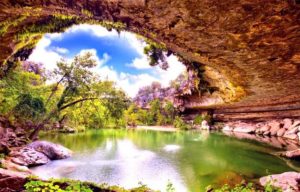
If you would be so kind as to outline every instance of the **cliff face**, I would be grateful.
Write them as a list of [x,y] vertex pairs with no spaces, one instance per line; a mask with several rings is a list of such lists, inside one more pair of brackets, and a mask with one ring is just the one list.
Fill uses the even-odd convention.
[[[57,14],[76,15],[80,18],[90,17],[95,21],[107,20],[112,21],[119,21],[126,24],[126,30],[140,34],[159,42],[165,43],[167,48],[181,56],[186,60],[193,61],[206,65],[206,75],[211,84],[220,88],[220,94],[225,102],[217,107],[220,114],[236,113],[240,114],[245,111],[257,113],[259,111],[289,111],[288,115],[295,115],[300,116],[300,6],[298,1],[290,0],[283,1],[279,0],[228,0],[224,1],[214,0],[117,0],[25,0],[1,0],[0,5],[0,34],[1,38],[0,45],[0,65],[4,71],[10,67],[10,61],[28,55],[33,47],[35,41],[42,35],[36,33],[21,39],[16,38],[21,31],[34,24],[41,25],[49,20],[49,16]],[[193,105],[187,105],[191,108],[207,107],[204,101],[197,104],[197,97],[192,96]],[[51,28],[51,32],[59,31],[63,27],[70,25],[71,23],[53,23],[56,27]],[[280,112],[272,116],[280,116]]]

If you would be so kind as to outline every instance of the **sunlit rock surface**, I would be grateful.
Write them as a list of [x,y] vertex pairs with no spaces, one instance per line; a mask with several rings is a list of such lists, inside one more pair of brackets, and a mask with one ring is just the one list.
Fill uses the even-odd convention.
[[300,173],[294,172],[286,172],[286,173],[274,175],[267,176],[260,179],[260,184],[264,186],[271,184],[272,186],[279,187],[283,192],[298,191],[300,190],[299,186],[300,174]]
[[[293,116],[300,117],[300,9],[300,5],[294,0],[281,1],[275,0],[260,1],[232,0],[223,1],[211,0],[198,1],[178,0],[140,0],[136,1],[122,0],[66,1],[60,0],[38,1],[8,0],[3,0],[0,4],[1,39],[0,44],[0,64],[2,68],[2,76],[11,66],[11,61],[26,58],[34,46],[34,42],[39,39],[41,34],[37,33],[27,39],[17,39],[17,34],[33,24],[43,24],[50,20],[50,15],[61,14],[76,15],[80,18],[90,18],[94,20],[101,20],[120,21],[127,25],[126,29],[166,44],[167,48],[188,60],[198,62],[206,65],[206,75],[211,85],[219,87],[221,96],[216,98],[217,102],[210,101],[208,105],[213,108],[221,103],[216,112],[220,120],[241,119],[245,118],[250,119],[258,117],[267,118]],[[196,108],[208,106],[200,100],[193,99],[194,104],[190,107]],[[51,32],[59,31],[62,26],[51,28]],[[73,23],[63,24],[63,27]],[[223,102],[219,102],[221,97]]]

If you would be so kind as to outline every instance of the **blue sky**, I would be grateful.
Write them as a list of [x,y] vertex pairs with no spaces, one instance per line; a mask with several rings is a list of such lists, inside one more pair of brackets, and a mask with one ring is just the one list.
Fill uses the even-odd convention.
[[177,76],[186,69],[178,60],[175,56],[170,56],[168,59],[170,66],[166,72],[158,67],[149,67],[147,57],[143,54],[143,50],[145,43],[134,34],[127,32],[123,32],[119,34],[115,31],[110,32],[100,26],[83,24],[69,28],[66,32],[62,33],[46,34],[40,41],[31,55],[28,60],[43,63],[48,70],[53,70],[56,66],[56,62],[62,58],[71,59],[76,55],[81,54],[88,51],[94,54],[94,57],[98,64],[94,71],[98,73],[103,79],[107,79],[115,81],[118,87],[122,88],[129,96],[133,97],[142,86],[150,85],[152,82],[156,81],[162,83],[162,85],[167,86],[169,82],[177,77]]

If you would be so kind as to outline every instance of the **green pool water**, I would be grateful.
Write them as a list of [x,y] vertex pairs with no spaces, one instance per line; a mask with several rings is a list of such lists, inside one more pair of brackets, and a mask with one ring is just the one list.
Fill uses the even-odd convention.
[[172,183],[177,192],[196,192],[205,191],[205,188],[209,185],[217,186],[227,182],[232,183],[238,182],[243,178],[254,180],[262,176],[289,171],[296,167],[300,167],[299,163],[292,162],[293,168],[290,167],[287,162],[270,154],[279,150],[264,144],[246,140],[241,140],[218,133],[196,132],[164,132],[140,130],[112,130],[105,129],[96,131],[88,131],[84,133],[74,134],[44,134],[41,139],[61,144],[71,149],[74,153],[72,158],[52,162],[46,165],[33,168],[34,173],[44,178],[68,178],[99,183],[107,183],[111,185],[120,185],[126,188],[130,188],[138,186],[140,181],[153,189],[165,191],[167,183]]

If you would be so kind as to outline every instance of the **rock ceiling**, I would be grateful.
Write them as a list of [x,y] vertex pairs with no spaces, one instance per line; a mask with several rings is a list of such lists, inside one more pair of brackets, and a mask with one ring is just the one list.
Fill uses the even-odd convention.
[[[83,10],[89,11],[93,20],[100,20],[119,21],[127,25],[126,30],[140,34],[156,41],[164,43],[167,48],[188,60],[201,63],[207,66],[207,76],[211,83],[219,87],[223,94],[228,96],[232,102],[226,103],[221,106],[254,106],[259,107],[263,106],[284,105],[286,110],[291,106],[300,108],[300,5],[295,0],[228,0],[224,1],[216,0],[90,0],[1,0],[0,5],[0,26],[2,31],[0,45],[0,64],[4,70],[12,58],[16,58],[22,49],[19,42],[15,39],[16,35],[27,26],[36,23],[40,23],[48,19],[50,15],[56,14],[77,15],[84,18]],[[241,99],[238,92],[242,90],[243,94]],[[13,24],[7,26],[8,22]]]

